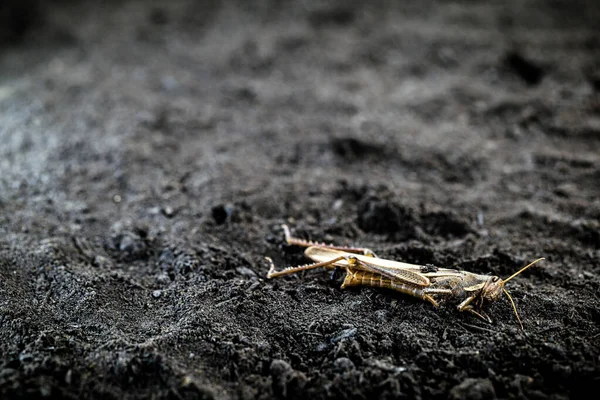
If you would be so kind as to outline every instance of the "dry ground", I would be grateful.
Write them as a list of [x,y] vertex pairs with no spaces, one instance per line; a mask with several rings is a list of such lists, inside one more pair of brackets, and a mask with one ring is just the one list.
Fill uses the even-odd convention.
[[[128,1],[32,1],[0,4],[0,397],[147,398],[265,399],[270,398],[551,398],[578,398],[588,389],[600,390],[600,88],[600,12],[594,1],[431,2],[261,1]],[[509,284],[526,328],[522,333],[506,298],[490,306],[491,325],[459,312],[450,303],[438,308],[400,294],[369,288],[339,290],[340,280],[323,271],[267,281],[265,255],[286,266],[306,262],[301,251],[283,244],[280,224],[285,221],[302,237],[370,247],[383,257],[507,276],[537,256],[548,259]]]

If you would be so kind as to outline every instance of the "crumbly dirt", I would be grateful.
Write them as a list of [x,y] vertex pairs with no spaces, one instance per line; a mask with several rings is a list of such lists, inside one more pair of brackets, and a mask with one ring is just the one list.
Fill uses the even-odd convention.
[[[48,396],[65,398],[344,399],[578,398],[600,389],[600,58],[599,7],[595,1],[430,2],[262,1],[38,1],[1,2],[0,19],[0,398],[5,399]],[[322,270],[267,281],[265,255],[281,266],[307,263],[302,250],[283,244],[282,222],[303,238],[371,248],[381,257],[506,277],[538,256],[547,259],[508,284],[525,326],[522,333],[506,297],[488,306],[492,325],[457,310],[450,301],[438,307],[398,293],[367,287],[340,290],[341,277]]]

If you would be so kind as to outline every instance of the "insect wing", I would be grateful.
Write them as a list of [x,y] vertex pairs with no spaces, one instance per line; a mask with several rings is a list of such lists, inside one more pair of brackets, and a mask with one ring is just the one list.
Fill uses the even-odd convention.
[[[343,251],[325,248],[316,246],[311,246],[313,247],[308,247],[305,251],[305,255],[317,263],[329,261],[337,257],[344,256],[353,257],[357,256],[355,254],[349,253]],[[341,267],[347,267],[349,263],[345,260],[341,260],[334,264]]]
[[394,280],[399,280],[414,285],[426,287],[430,285],[430,280],[422,274],[413,270],[393,268],[393,269],[383,266],[377,264],[378,259],[374,259],[370,262],[364,261],[362,257],[358,262],[360,268],[372,272],[377,273]]
[[[379,274],[391,279],[400,280],[407,283],[420,286],[430,286],[430,281],[427,277],[420,273],[421,266],[373,257],[348,253],[343,251],[330,249],[314,246],[306,249],[305,254],[315,262],[324,262],[343,255],[357,259],[359,263],[353,268],[358,268]],[[349,267],[348,260],[341,260],[334,264],[341,267]]]
[[385,268],[389,270],[408,270],[414,272],[420,272],[423,266],[419,265],[390,260],[381,258],[376,258],[362,255],[358,255],[355,257],[364,262],[371,264],[375,264],[381,267]]

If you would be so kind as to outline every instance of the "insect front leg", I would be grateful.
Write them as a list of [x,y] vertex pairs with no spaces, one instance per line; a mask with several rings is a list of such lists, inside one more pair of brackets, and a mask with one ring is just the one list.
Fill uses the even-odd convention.
[[471,303],[477,298],[476,294],[468,297],[463,301],[457,307],[460,312],[467,311],[475,315],[488,323],[492,323],[491,319],[486,313],[481,310],[476,311]]
[[335,250],[339,250],[351,253],[361,254],[367,256],[373,257],[377,257],[371,249],[359,247],[355,247],[337,246],[330,244],[320,243],[293,237],[288,226],[284,224],[282,227],[283,228],[286,242],[291,245],[295,245],[305,247],[317,247]]

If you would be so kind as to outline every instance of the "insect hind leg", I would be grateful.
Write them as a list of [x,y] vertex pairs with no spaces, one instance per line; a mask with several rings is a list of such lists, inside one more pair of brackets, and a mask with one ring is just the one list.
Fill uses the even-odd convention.
[[344,259],[349,259],[345,256],[340,256],[327,261],[310,264],[294,267],[289,267],[279,271],[277,271],[275,266],[271,258],[265,256],[265,259],[269,262],[270,268],[266,278],[270,278],[286,275],[296,273],[303,271],[322,267],[326,267],[334,264]]
[[287,244],[305,247],[317,247],[329,249],[345,251],[345,252],[359,254],[372,257],[377,257],[375,253],[371,249],[359,247],[335,246],[336,245],[315,242],[308,240],[297,238],[292,236],[289,227],[283,223],[282,227],[284,231],[285,239]]

